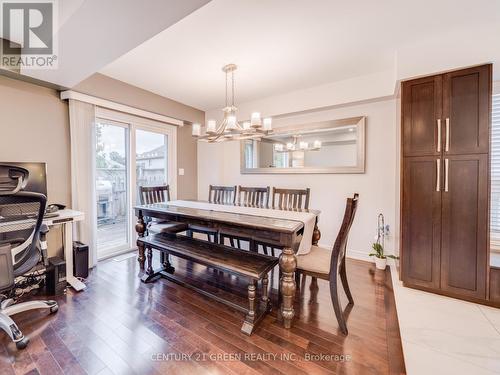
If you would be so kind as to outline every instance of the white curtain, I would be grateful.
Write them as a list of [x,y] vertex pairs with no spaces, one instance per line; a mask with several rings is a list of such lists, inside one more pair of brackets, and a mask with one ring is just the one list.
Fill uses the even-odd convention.
[[89,245],[89,261],[90,267],[94,267],[97,263],[96,218],[95,191],[95,159],[94,155],[95,145],[95,105],[76,100],[70,99],[69,104],[70,128],[71,152],[71,177],[72,209],[84,212],[85,216],[85,220],[78,222],[73,225],[73,230],[74,238]]

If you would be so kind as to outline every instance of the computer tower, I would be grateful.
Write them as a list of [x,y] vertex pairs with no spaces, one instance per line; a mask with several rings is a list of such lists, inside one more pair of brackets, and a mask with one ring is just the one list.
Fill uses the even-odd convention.
[[86,245],[78,241],[73,241],[73,273],[75,277],[86,278],[88,277],[89,269],[89,249],[88,245]]
[[58,257],[49,258],[49,265],[46,269],[46,278],[45,283],[46,293],[49,295],[60,295],[64,294],[67,285],[66,276],[66,262],[62,259]]

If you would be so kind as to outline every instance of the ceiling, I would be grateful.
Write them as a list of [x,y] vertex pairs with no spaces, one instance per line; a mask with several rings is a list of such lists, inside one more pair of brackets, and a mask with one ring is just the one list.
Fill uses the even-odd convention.
[[249,102],[262,98],[393,69],[396,77],[398,53],[402,47],[407,49],[421,40],[430,40],[439,35],[452,35],[459,31],[500,24],[500,1],[480,0],[427,0],[413,1],[391,0],[376,1],[370,0],[349,1],[336,0],[213,0],[207,4],[101,69],[101,73],[203,110],[222,107],[224,103],[224,76],[220,68],[229,62],[239,65],[236,75],[236,103]]
[[55,19],[55,37],[58,45],[57,56],[58,65],[57,69],[27,69],[21,68],[21,74],[64,87],[72,87],[129,51],[151,38],[180,20],[208,2],[210,0],[147,0],[147,7],[143,2],[136,0],[58,0],[57,15]]

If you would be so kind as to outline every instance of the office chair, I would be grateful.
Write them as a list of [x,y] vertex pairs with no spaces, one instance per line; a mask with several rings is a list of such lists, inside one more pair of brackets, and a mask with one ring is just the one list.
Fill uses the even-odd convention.
[[[0,328],[8,334],[18,349],[24,349],[29,341],[28,337],[24,336],[10,316],[26,311],[37,309],[47,309],[54,314],[58,309],[57,301],[50,300],[40,301],[42,300],[17,303],[13,298],[9,298],[4,294],[15,289],[15,278],[26,274],[30,271],[39,263],[41,258],[40,254],[39,241],[46,204],[46,198],[43,194],[21,191],[26,185],[30,173],[23,168],[4,165],[0,165],[0,293],[4,298],[0,305]],[[42,243],[40,247],[45,248],[46,244]],[[48,229],[44,228],[45,234]]]

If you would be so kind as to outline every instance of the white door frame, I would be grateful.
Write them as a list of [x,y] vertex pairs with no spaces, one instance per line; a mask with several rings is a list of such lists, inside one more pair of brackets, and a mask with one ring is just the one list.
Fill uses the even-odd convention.
[[127,156],[129,170],[128,177],[128,195],[129,217],[128,233],[129,243],[126,249],[121,249],[110,256],[115,256],[122,252],[127,252],[134,248],[137,238],[137,234],[134,229],[136,220],[135,214],[133,207],[136,201],[137,192],[135,191],[136,181],[136,130],[141,130],[153,132],[165,135],[167,138],[166,172],[167,178],[166,182],[169,186],[172,199],[176,199],[177,195],[177,126],[164,123],[100,107],[96,107],[96,120],[101,119],[108,121],[113,125],[125,124],[129,130],[128,135]]

